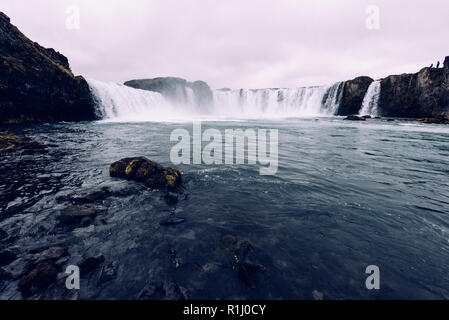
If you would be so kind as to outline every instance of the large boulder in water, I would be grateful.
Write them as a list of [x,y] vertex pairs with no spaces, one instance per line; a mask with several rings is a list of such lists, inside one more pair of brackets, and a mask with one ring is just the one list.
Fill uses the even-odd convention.
[[338,109],[337,115],[347,116],[350,115],[358,114],[361,108],[363,100],[368,89],[370,85],[374,80],[370,77],[362,76],[345,82],[343,92],[341,103]]
[[125,158],[111,164],[110,169],[110,176],[129,180],[133,180],[144,183],[147,186],[151,188],[161,188],[174,189],[179,186],[182,182],[181,174],[178,170],[170,168],[165,168],[160,165],[159,164],[144,157],[136,157],[134,158]]
[[356,121],[366,121],[367,117],[363,116],[362,116],[353,115],[349,116],[343,119],[343,120]]
[[70,68],[67,58],[53,49],[47,49],[30,40],[11,24],[9,19],[4,13],[0,12],[0,123],[47,122],[92,120],[96,118],[94,104],[89,87],[84,78],[74,76]]

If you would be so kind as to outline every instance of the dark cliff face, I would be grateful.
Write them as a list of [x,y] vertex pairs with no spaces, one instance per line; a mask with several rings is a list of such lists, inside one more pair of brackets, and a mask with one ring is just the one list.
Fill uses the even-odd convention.
[[14,26],[10,24],[10,19],[0,11],[0,123],[46,122],[91,120],[96,119],[93,100],[87,83],[84,78],[74,76],[71,71],[66,57],[52,49],[47,49],[32,41],[25,36]]
[[158,92],[171,101],[177,103],[185,103],[189,100],[187,89],[190,88],[193,92],[194,103],[203,111],[207,111],[209,107],[213,105],[213,94],[211,89],[206,82],[201,81],[189,82],[181,78],[169,77],[159,77],[161,78],[134,80],[128,81],[124,83],[127,86],[139,89]]
[[448,79],[449,69],[449,60],[447,56],[444,65],[444,69],[428,68],[424,68],[415,74],[392,75],[382,80],[381,85],[381,92],[379,104],[379,109],[382,116],[403,117],[427,117],[434,116],[449,115],[449,83]]
[[366,93],[370,84],[374,81],[371,77],[362,76],[345,82],[344,85],[343,95],[340,106],[338,110],[337,115],[344,115],[342,116],[358,114],[362,105],[363,100]]

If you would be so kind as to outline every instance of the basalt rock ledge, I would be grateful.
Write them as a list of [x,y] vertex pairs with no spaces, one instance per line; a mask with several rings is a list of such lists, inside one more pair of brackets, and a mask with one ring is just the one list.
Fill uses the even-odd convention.
[[10,23],[10,18],[0,11],[0,123],[50,122],[94,120],[96,119],[94,102],[88,85],[83,77],[73,75],[67,58],[53,49],[47,49],[29,39]]
[[392,75],[385,78],[381,82],[381,91],[379,105],[381,116],[396,117],[434,117],[449,116],[449,57],[445,57],[444,68],[424,68],[417,73],[413,74]]

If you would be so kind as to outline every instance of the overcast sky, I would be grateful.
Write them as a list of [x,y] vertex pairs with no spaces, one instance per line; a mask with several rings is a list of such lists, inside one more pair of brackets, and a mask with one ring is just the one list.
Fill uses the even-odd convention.
[[[214,88],[226,87],[237,88],[288,87],[328,84],[362,75],[378,78],[393,74],[416,71],[449,55],[449,0],[196,0],[0,0],[0,8],[25,35],[44,46],[54,48],[68,57],[74,73],[99,80],[121,82],[132,79],[165,76],[176,76],[191,80],[205,80]],[[379,29],[367,29],[367,21],[375,27],[375,14],[365,12],[369,4],[379,7]],[[68,29],[76,25],[76,11],[67,8],[74,5],[79,8],[79,29]]]

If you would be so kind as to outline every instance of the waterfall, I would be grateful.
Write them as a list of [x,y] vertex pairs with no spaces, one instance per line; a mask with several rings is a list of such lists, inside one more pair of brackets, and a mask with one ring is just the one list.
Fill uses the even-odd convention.
[[360,115],[365,115],[378,116],[378,105],[380,96],[381,88],[381,84],[380,80],[375,80],[377,81],[372,82],[369,87],[367,91],[363,100]]
[[327,115],[334,115],[338,108],[341,97],[341,93],[342,83],[338,83],[330,87],[312,87],[273,89],[243,89],[235,90],[225,89],[215,90],[214,95],[214,108],[215,114],[225,116],[233,116],[256,117],[263,116],[297,117]]
[[[131,88],[127,86],[110,82],[104,82],[88,79],[88,83],[97,105],[97,112],[101,118],[108,120],[117,121],[163,121],[172,118],[179,117],[180,110],[166,100],[160,93],[149,91]],[[193,107],[189,103],[184,110],[186,112]]]
[[322,108],[322,113],[328,114],[331,115],[336,115],[342,99],[343,95],[344,86],[344,82],[338,82],[329,88],[325,95],[323,99]]
[[331,86],[304,87],[298,88],[256,89],[240,89],[236,90],[226,89],[213,90],[210,105],[206,108],[197,104],[198,98],[192,89],[186,88],[186,99],[178,99],[178,102],[157,92],[132,88],[121,84],[103,82],[95,80],[88,80],[89,85],[97,104],[97,111],[101,118],[112,121],[158,121],[181,120],[196,118],[203,116],[212,117],[250,118],[271,117],[300,117],[330,115],[334,115],[338,109],[340,102],[344,85],[341,81]]

